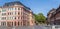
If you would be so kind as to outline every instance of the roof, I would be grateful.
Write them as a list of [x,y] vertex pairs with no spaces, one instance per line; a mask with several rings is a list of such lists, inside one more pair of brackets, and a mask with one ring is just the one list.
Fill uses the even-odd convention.
[[60,12],[60,6],[56,9],[54,9],[54,8],[48,12],[47,16],[50,14],[54,15],[59,12]]
[[47,16],[48,15],[51,13],[54,13],[52,12],[57,10],[53,8],[48,12]]
[[22,3],[18,1],[13,1],[15,2],[9,2],[4,4],[4,6],[11,6],[16,4],[19,5],[24,5]]
[[23,7],[29,10],[32,10],[30,8],[24,5],[19,1],[15,1],[13,2],[9,2],[4,4],[3,6],[12,6],[16,4],[16,5],[20,5],[25,6]]

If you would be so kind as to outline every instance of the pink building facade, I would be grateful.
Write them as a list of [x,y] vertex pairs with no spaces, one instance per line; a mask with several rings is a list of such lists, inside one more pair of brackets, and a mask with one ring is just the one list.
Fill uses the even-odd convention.
[[30,8],[29,8],[25,6],[21,3],[17,1],[16,2],[12,2],[6,3],[1,7],[0,8],[0,25],[3,26],[32,26],[36,23],[34,23],[34,18],[33,13]]

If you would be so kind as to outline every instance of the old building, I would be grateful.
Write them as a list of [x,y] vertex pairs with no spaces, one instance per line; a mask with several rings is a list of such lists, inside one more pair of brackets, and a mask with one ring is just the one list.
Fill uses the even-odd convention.
[[47,15],[47,23],[51,25],[60,25],[60,6],[56,9],[52,9]]
[[3,26],[30,26],[34,25],[34,18],[33,13],[30,8],[27,7],[20,2],[18,1],[14,1],[16,2],[10,2],[6,3],[2,6],[0,8],[0,25]]

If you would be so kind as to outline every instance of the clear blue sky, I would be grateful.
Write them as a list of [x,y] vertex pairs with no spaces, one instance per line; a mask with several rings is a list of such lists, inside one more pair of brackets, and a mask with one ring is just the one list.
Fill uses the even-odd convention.
[[21,2],[28,7],[30,7],[33,12],[37,14],[40,13],[42,13],[46,16],[50,9],[51,10],[53,8],[58,8],[60,4],[60,0],[0,0],[0,5],[1,7],[4,3],[8,2],[19,1]]

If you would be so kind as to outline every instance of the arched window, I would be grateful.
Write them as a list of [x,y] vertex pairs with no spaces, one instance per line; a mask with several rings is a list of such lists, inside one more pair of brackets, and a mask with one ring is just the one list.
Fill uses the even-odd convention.
[[16,23],[15,21],[15,25],[16,27]]
[[13,27],[13,23],[12,21],[12,25]]
[[19,27],[19,23],[18,21],[18,25]]

